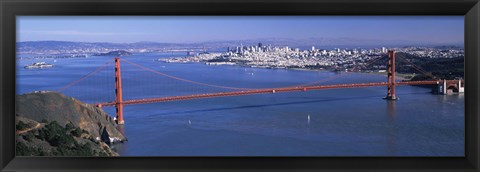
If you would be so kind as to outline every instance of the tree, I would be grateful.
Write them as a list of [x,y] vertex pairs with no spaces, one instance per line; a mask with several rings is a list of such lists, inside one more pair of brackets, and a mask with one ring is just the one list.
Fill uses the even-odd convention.
[[24,130],[30,127],[29,126],[29,125],[23,122],[24,121],[19,121],[17,125],[16,126],[16,130]]

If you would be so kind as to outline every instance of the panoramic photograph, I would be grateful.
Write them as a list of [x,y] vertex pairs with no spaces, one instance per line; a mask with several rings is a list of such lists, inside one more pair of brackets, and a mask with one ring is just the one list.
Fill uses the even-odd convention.
[[83,156],[87,157],[150,156],[259,156],[330,157],[334,156],[431,157],[465,157],[464,48],[464,16],[16,16],[16,93],[15,108],[16,156]]

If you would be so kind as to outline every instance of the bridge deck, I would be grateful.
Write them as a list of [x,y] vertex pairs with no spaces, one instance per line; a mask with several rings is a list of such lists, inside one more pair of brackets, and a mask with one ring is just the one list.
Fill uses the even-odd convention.
[[[251,90],[227,92],[212,93],[181,96],[173,96],[169,97],[153,98],[133,100],[126,100],[120,103],[124,105],[140,104],[162,102],[197,99],[218,97],[235,96],[245,95],[269,93],[286,92],[305,91],[314,90],[331,89],[352,88],[370,87],[377,86],[387,86],[389,82],[379,82],[377,83],[370,83],[348,84],[341,84],[331,85],[317,86],[295,87],[274,88]],[[407,81],[403,82],[396,82],[395,85],[432,85],[440,83],[444,81]],[[103,103],[97,103],[96,106],[115,106],[118,102],[105,102]],[[459,81],[453,80],[447,80],[447,82],[457,82]]]

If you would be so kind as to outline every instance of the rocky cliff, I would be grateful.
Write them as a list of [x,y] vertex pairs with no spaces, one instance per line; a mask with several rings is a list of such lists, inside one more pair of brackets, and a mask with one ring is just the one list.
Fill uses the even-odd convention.
[[[58,142],[60,136],[51,136],[52,132],[63,137],[68,141],[71,137],[75,140],[71,144],[78,146],[86,144],[94,147],[95,152],[100,155],[118,155],[114,151],[107,149],[109,144],[126,141],[127,139],[118,128],[119,127],[111,117],[100,108],[82,102],[73,98],[54,92],[35,92],[16,96],[17,135],[34,135],[27,137],[23,136],[18,138],[28,145],[33,143],[42,144],[37,139],[50,143],[48,145],[43,143],[47,149],[52,148],[52,142]],[[28,143],[28,140],[23,138],[34,138],[32,143]],[[60,143],[64,143],[64,140],[60,140]],[[67,132],[67,136],[62,134]]]

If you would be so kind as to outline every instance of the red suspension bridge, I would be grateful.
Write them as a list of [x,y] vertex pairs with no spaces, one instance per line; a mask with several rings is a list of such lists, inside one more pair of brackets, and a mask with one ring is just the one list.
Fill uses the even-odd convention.
[[[124,123],[123,112],[123,106],[127,105],[153,103],[185,100],[211,98],[216,97],[236,96],[271,93],[294,92],[301,92],[317,90],[354,88],[387,86],[387,93],[385,99],[390,100],[397,100],[395,86],[410,85],[438,85],[440,89],[446,90],[448,89],[459,90],[462,86],[463,81],[455,80],[439,80],[417,81],[396,81],[396,73],[395,68],[396,54],[394,50],[388,50],[387,75],[387,82],[374,82],[362,83],[342,84],[316,85],[324,81],[334,80],[345,75],[337,75],[310,83],[298,85],[274,88],[246,88],[218,85],[194,81],[166,74],[158,71],[130,61],[125,59],[122,60],[123,61],[143,70],[179,81],[218,89],[223,89],[230,90],[221,92],[194,94],[175,96],[169,96],[149,98],[123,100],[123,88],[120,62],[121,62],[121,58],[115,58],[115,101],[94,103],[98,107],[115,106],[117,123],[122,124]],[[58,91],[62,91],[92,76],[108,67],[111,63],[109,62],[81,78],[68,84]],[[399,58],[418,71],[426,75],[433,76],[421,68],[410,62],[402,57]],[[368,62],[363,64],[364,67],[372,64],[381,58],[375,58]],[[357,69],[355,66],[353,70]],[[351,72],[345,74],[350,74]]]

